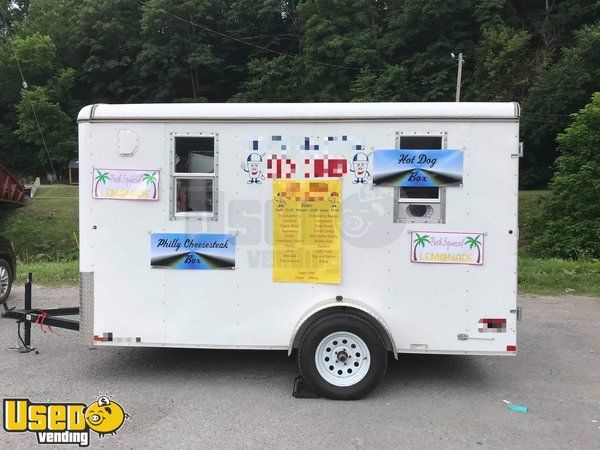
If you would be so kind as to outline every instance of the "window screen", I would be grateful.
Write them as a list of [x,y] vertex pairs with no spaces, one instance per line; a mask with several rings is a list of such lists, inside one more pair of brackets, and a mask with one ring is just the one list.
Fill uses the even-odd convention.
[[175,137],[175,172],[180,173],[214,173],[214,137]]
[[415,150],[438,149],[442,149],[442,136],[400,136],[400,149]]
[[214,197],[216,189],[215,152],[215,136],[175,136],[174,141],[174,160],[172,177],[174,185],[174,205],[172,209],[176,217],[197,216],[213,216],[215,212]]

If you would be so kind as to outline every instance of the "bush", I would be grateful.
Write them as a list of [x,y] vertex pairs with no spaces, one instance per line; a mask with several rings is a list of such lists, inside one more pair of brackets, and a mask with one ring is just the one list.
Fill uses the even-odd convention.
[[556,170],[550,187],[551,194],[541,215],[546,228],[532,241],[531,250],[538,255],[547,257],[551,256],[573,258],[587,257],[600,258],[600,91],[593,95],[591,102],[574,115],[574,121],[558,138],[560,156],[556,159]]

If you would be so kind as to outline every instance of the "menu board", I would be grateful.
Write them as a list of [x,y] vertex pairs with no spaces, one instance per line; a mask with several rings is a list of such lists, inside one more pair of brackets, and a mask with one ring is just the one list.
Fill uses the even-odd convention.
[[341,181],[289,180],[275,180],[273,184],[273,244],[274,248],[273,263],[273,282],[341,283]]

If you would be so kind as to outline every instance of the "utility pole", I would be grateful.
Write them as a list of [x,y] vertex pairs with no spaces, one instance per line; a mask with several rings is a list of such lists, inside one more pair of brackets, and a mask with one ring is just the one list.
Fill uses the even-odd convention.
[[456,97],[455,101],[460,102],[461,83],[462,75],[462,66],[464,62],[463,55],[461,51],[458,55],[458,58],[455,58],[454,54],[452,52],[452,58],[458,60],[457,82],[456,85]]

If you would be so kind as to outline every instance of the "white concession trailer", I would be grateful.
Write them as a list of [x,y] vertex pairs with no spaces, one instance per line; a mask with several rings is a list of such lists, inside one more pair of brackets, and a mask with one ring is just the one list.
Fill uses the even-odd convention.
[[87,106],[79,112],[81,331],[88,345],[233,349],[264,349],[297,351],[300,372],[314,392],[330,398],[358,398],[375,387],[385,372],[388,354],[415,353],[470,355],[516,355],[519,125],[518,103],[401,103],[229,104],[99,104]]

